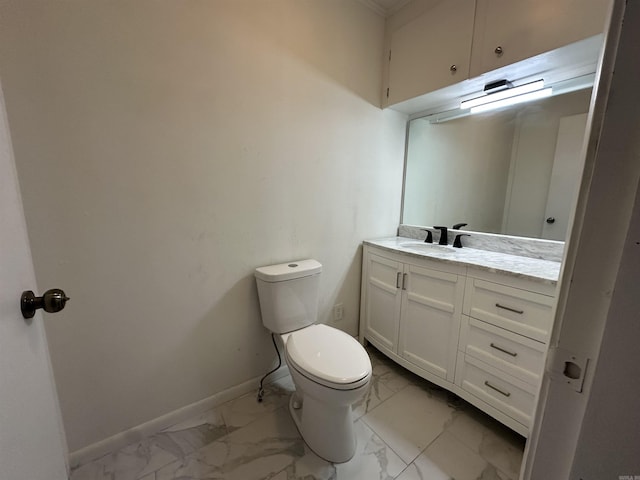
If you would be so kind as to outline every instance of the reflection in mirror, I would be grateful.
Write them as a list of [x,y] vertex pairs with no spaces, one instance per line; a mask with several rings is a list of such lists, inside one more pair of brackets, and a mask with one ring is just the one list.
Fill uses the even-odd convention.
[[591,89],[584,89],[501,110],[458,118],[439,123],[430,123],[429,117],[414,119],[409,123],[402,223],[413,225],[451,225],[461,222],[467,222],[469,230],[564,241],[583,168],[582,148],[591,93]]

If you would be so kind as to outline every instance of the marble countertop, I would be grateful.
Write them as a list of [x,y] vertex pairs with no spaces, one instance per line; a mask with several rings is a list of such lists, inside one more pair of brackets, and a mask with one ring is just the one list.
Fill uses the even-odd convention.
[[402,237],[390,237],[381,239],[367,240],[363,243],[389,251],[402,253],[411,256],[430,259],[456,265],[473,267],[492,272],[504,274],[552,285],[556,285],[559,275],[561,263],[559,262],[526,257],[465,247],[461,248],[454,248],[450,245],[446,246],[425,243],[414,239]]

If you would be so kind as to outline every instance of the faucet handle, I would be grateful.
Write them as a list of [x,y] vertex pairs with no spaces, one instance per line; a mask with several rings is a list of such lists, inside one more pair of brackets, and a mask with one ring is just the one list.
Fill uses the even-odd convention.
[[462,248],[463,246],[461,242],[461,237],[464,236],[471,236],[468,234],[457,234],[454,240],[453,247],[458,248]]
[[452,227],[453,230],[458,230],[463,227],[469,225],[466,223],[456,223],[458,224],[454,224]]
[[426,243],[433,243],[433,239],[431,230],[427,229],[421,229],[426,232],[427,232],[427,235],[424,241]]
[[440,238],[438,244],[441,245],[448,245],[448,236],[447,231],[448,233],[448,228],[445,226],[435,226],[432,228],[440,230]]

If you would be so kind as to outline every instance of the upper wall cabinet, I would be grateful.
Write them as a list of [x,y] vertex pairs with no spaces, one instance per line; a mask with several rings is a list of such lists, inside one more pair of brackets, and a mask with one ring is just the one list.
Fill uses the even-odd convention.
[[475,0],[439,0],[427,12],[392,33],[390,38],[389,79],[388,89],[386,93],[386,104],[391,105],[458,82],[468,78],[475,7]]
[[[611,0],[415,0],[406,7],[422,7],[413,11],[400,12],[403,22],[388,21],[387,45],[390,49],[387,87],[383,93],[383,106],[395,105],[481,75],[596,35],[603,32]],[[407,22],[413,13],[416,17]]]
[[470,71],[470,77],[475,77],[487,72],[601,33],[604,28],[610,0],[477,0]]

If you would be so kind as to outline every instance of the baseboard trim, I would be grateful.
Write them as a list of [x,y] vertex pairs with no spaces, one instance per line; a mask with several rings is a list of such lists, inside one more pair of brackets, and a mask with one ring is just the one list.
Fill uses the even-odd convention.
[[[72,469],[80,465],[85,464],[159,432],[173,425],[205,412],[213,408],[257,389],[261,377],[256,377],[196,402],[178,409],[107,438],[72,452],[69,455],[69,464]],[[285,365],[268,377],[266,384],[271,383],[289,374],[289,368]]]

